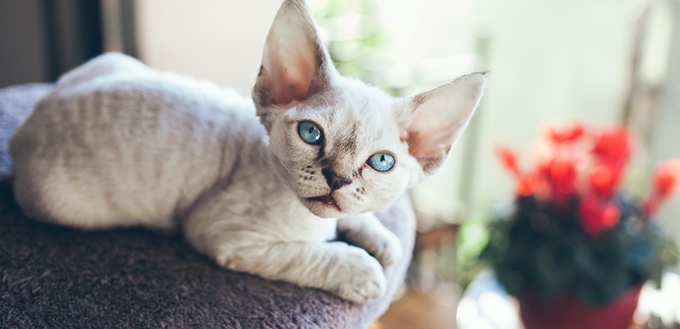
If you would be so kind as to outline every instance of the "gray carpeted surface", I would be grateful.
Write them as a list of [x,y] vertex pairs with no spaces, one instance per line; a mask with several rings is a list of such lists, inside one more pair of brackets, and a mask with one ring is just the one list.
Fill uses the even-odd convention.
[[0,328],[256,328],[366,328],[386,309],[405,273],[413,246],[415,222],[410,202],[405,196],[390,210],[378,216],[401,238],[406,253],[404,261],[388,270],[389,292],[382,299],[363,305],[351,304],[323,291],[301,288],[287,283],[267,281],[255,276],[228,271],[215,266],[210,260],[194,251],[180,238],[154,234],[142,229],[122,229],[106,231],[86,232],[33,222],[23,217],[13,199],[11,187],[11,160],[7,153],[7,141],[20,122],[26,117],[39,98],[49,90],[50,85],[35,84],[0,89],[0,176],[5,177],[0,184]]

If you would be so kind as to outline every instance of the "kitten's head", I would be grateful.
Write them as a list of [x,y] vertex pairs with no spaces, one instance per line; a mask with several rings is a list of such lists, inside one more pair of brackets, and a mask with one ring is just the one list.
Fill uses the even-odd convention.
[[277,14],[266,41],[261,69],[253,93],[258,115],[269,134],[272,165],[287,186],[313,214],[323,217],[336,217],[388,208],[409,187],[436,171],[443,165],[449,150],[466,126],[480,100],[486,79],[482,73],[470,74],[411,98],[394,99],[382,91],[356,80],[340,76],[335,69],[327,52],[319,38],[311,15],[302,0],[285,0]]

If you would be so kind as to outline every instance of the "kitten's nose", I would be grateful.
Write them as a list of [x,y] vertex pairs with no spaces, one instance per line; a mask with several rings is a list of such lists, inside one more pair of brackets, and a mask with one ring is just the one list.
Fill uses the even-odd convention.
[[341,176],[329,169],[322,169],[322,173],[326,179],[327,182],[331,190],[335,190],[345,185],[352,183],[352,180],[347,176]]

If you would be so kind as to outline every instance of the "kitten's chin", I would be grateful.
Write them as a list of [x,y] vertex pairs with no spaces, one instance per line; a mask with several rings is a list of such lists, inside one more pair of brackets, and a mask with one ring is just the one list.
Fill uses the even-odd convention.
[[316,202],[306,202],[305,205],[310,212],[316,216],[323,218],[334,218],[343,217],[343,213],[338,209],[328,205]]
[[301,201],[306,208],[313,214],[316,216],[324,218],[333,218],[342,217],[346,215],[342,211],[342,210],[337,204],[331,197],[325,196],[326,197],[301,198]]

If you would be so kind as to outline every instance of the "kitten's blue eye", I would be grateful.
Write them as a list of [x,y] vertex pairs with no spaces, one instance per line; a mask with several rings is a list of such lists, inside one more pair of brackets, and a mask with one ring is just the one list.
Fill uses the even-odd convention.
[[385,172],[389,170],[394,166],[395,160],[392,155],[388,153],[381,152],[371,155],[368,159],[366,163],[374,169],[380,172]]
[[317,125],[312,122],[308,121],[302,121],[298,126],[298,131],[299,135],[303,141],[309,144],[318,145],[323,141],[323,135],[320,129]]

